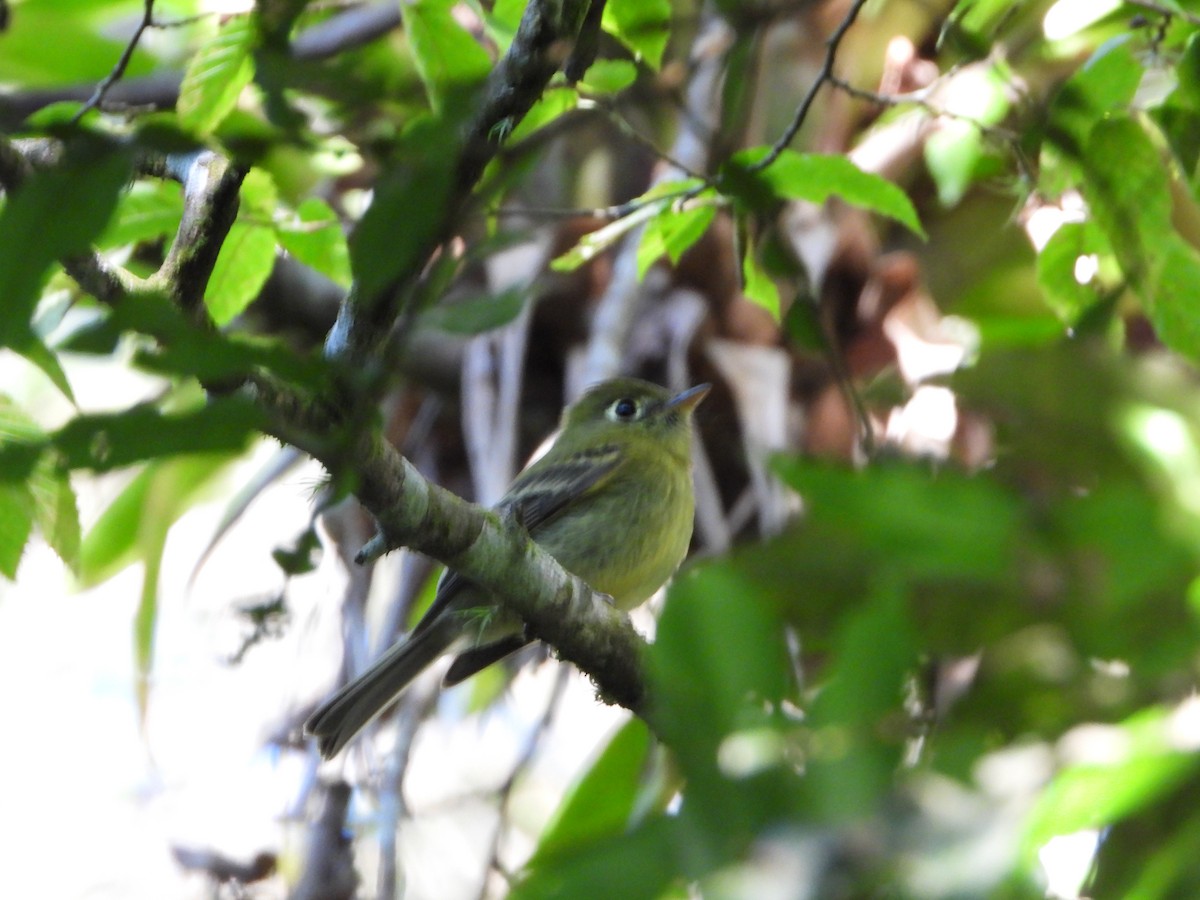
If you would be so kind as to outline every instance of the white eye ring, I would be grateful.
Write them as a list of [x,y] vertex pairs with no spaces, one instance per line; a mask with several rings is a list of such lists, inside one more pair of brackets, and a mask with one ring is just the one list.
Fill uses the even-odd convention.
[[627,422],[636,418],[638,411],[638,404],[633,400],[629,398],[622,398],[617,400],[609,407],[608,412],[609,418],[614,421]]

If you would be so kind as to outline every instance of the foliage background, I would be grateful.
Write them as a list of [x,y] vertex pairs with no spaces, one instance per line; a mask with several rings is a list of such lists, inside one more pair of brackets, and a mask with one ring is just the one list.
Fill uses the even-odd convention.
[[[1200,538],[1200,423],[1194,364],[1199,354],[1200,6],[1179,0],[1147,2],[616,2],[588,21],[583,3],[532,4],[581,43],[551,42],[525,60],[584,77],[505,93],[517,105],[480,118],[481,103],[521,60],[521,2],[334,4],[28,0],[0,5],[0,573],[0,690],[9,728],[0,775],[17,853],[0,878],[12,893],[163,895],[514,897],[1193,896],[1200,891],[1196,575]],[[379,430],[427,476],[486,505],[585,383],[621,370],[677,385],[713,381],[701,418],[695,557],[666,597],[646,663],[660,744],[628,713],[596,703],[590,683],[557,661],[487,674],[445,695],[423,683],[342,760],[320,765],[297,730],[312,705],[400,633],[428,598],[432,565],[405,551],[361,567],[352,560],[374,531],[359,442]],[[352,283],[341,330],[320,350]],[[574,71],[590,38],[600,61]]]

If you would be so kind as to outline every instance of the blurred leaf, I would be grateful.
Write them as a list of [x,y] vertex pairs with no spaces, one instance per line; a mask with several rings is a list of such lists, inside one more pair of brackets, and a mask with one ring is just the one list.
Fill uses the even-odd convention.
[[410,41],[416,66],[435,112],[445,112],[448,103],[462,103],[491,70],[491,62],[486,52],[452,15],[452,0],[417,0],[400,5],[405,31]]
[[454,122],[424,119],[407,130],[396,162],[375,184],[372,203],[352,233],[350,240],[350,257],[360,303],[373,304],[394,280],[423,264],[441,230],[454,175],[444,161],[455,154],[458,143]]
[[620,41],[640,59],[656,70],[661,68],[663,54],[670,36],[672,10],[670,0],[608,0],[603,11],[602,28]]
[[33,172],[0,210],[0,297],[5,298],[0,316],[0,346],[17,346],[28,340],[32,315],[49,269],[55,261],[85,250],[112,215],[119,192],[129,174],[131,159],[128,151],[90,137],[82,142],[68,145],[62,164],[50,169]]
[[900,761],[909,726],[903,706],[905,682],[914,674],[918,656],[916,634],[908,615],[904,594],[896,585],[884,584],[860,608],[845,615],[833,644],[832,664],[804,722],[808,733],[804,786],[805,792],[812,800],[809,813],[834,820],[851,820],[878,808],[889,788]]
[[545,126],[555,121],[564,114],[577,108],[579,100],[577,92],[573,88],[555,87],[545,91],[511,133],[506,135],[495,135],[498,139],[514,142],[523,140]]
[[1109,114],[1127,109],[1142,78],[1143,68],[1136,57],[1132,42],[1127,35],[1107,42],[1095,51],[1083,66],[1066,81],[1056,96],[1051,107],[1049,136],[1073,158],[1080,155],[1093,127]]
[[1099,258],[1110,259],[1112,251],[1102,231],[1091,221],[1081,222],[1067,222],[1060,226],[1039,253],[1037,264],[1038,282],[1044,293],[1047,303],[1065,323],[1074,324],[1101,300],[1098,275],[1086,283],[1080,283],[1077,273],[1081,258],[1096,257],[1099,268]]
[[[46,542],[73,572],[79,567],[80,531],[76,498],[66,473],[60,469],[53,458],[44,458],[31,470],[8,472],[0,462],[0,504],[4,509],[0,519],[0,571],[12,578],[21,553],[35,523]],[[17,443],[36,443],[45,437],[44,432],[8,398],[0,395],[0,459],[5,447]],[[14,571],[8,571],[10,562]]]
[[185,72],[176,106],[179,119],[184,127],[200,135],[210,134],[235,107],[242,91],[253,79],[253,53],[258,37],[253,17],[247,14],[229,16],[218,27],[217,33],[193,55]]
[[[674,581],[660,620],[657,640],[651,647],[648,659],[649,671],[661,702],[660,728],[665,737],[693,747],[704,745],[715,747],[730,731],[763,723],[763,713],[759,701],[781,697],[787,689],[787,668],[781,625],[768,605],[760,600],[746,572],[735,564],[716,561],[691,568]],[[729,601],[730,597],[740,598],[736,604]]]
[[1091,725],[1088,737],[1096,760],[1071,764],[1059,772],[1043,794],[1027,820],[1024,843],[1027,852],[1033,852],[1055,835],[1109,825],[1153,802],[1195,773],[1200,764],[1200,756],[1196,751],[1196,719],[1200,714],[1195,701],[1188,701],[1178,709],[1148,708],[1117,725]]
[[221,333],[199,328],[165,298],[147,294],[121,303],[105,315],[69,336],[61,349],[73,352],[108,354],[114,352],[122,335],[131,332],[155,338],[154,345],[138,350],[133,359],[139,366],[150,371],[211,381],[237,379],[264,369],[299,386],[315,390],[326,384],[329,378],[328,361],[317,355],[300,356],[279,339],[258,337],[236,332]]
[[773,320],[778,322],[781,314],[781,301],[777,286],[760,264],[751,242],[748,238],[744,243],[744,249],[742,259],[742,290],[746,297],[769,313]]
[[627,60],[615,59],[600,59],[593,63],[588,69],[580,85],[582,89],[592,93],[605,94],[617,93],[632,85],[637,79],[637,67]]
[[820,314],[810,294],[806,291],[801,291],[794,299],[783,318],[783,325],[790,341],[800,349],[824,353],[828,348],[828,342],[819,318]]
[[11,580],[15,580],[18,567],[26,545],[32,532],[34,513],[34,503],[28,486],[24,483],[0,482],[0,573]]
[[512,887],[509,897],[513,900],[557,900],[568,897],[574,900],[609,900],[614,897],[630,900],[656,900],[679,877],[681,846],[686,839],[677,819],[656,816],[627,834],[607,837],[534,864]]
[[950,111],[964,117],[941,122],[922,146],[927,167],[937,186],[939,200],[945,207],[957,204],[972,184],[987,171],[985,163],[991,153],[977,124],[981,126],[992,126],[1002,121],[1010,110],[1011,73],[997,64],[985,68],[973,67],[956,76],[957,84],[953,97],[970,97],[969,101],[951,105]]
[[1168,168],[1141,125],[1127,117],[1112,117],[1094,127],[1084,148],[1085,193],[1096,221],[1106,233],[1126,276],[1134,286],[1161,339],[1174,350],[1200,360],[1200,300],[1193,288],[1200,280],[1200,253],[1174,230]]
[[583,775],[562,800],[553,817],[543,830],[536,851],[528,864],[529,868],[536,870],[546,861],[580,846],[624,832],[630,824],[640,791],[639,780],[646,767],[650,745],[649,731],[642,721],[635,718],[629,720],[611,739],[600,755],[585,771]]
[[489,294],[474,296],[433,307],[423,313],[420,319],[423,325],[455,334],[472,335],[482,333],[508,324],[520,313],[527,299],[526,289],[519,287],[514,287],[495,295]]
[[834,194],[849,203],[895,219],[920,236],[925,236],[918,217],[907,195],[896,185],[877,175],[865,172],[844,156],[799,153],[786,149],[772,165],[761,171],[751,171],[752,167],[769,153],[769,148],[759,147],[738,152],[722,170],[720,188],[751,208],[759,208],[772,199],[799,199],[821,204]]
[[312,196],[302,202],[296,211],[295,221],[277,225],[276,235],[284,249],[302,263],[325,275],[341,286],[348,287],[351,281],[350,260],[347,240],[336,214],[324,201]]
[[1200,817],[1195,808],[1194,799],[1200,780],[1194,770],[1185,782],[1131,815],[1122,818],[1104,831],[1098,854],[1095,876],[1088,886],[1090,896],[1134,898],[1195,897],[1200,891],[1200,863],[1194,850],[1200,841]]
[[774,466],[781,478],[803,496],[814,520],[841,529],[909,573],[951,578],[991,578],[1003,576],[1012,566],[1013,541],[1021,518],[1018,503],[985,474],[972,477],[950,470],[933,472],[916,465],[878,464],[866,472],[794,459],[778,458]]
[[[0,81],[23,85],[26,89],[54,85],[70,85],[98,81],[107,76],[123,51],[125,42],[108,36],[111,32],[99,26],[90,13],[103,11],[100,3],[90,9],[66,10],[45,1],[20,3],[10,25],[1,36],[3,51],[0,55]],[[145,52],[135,52],[125,72],[128,77],[144,76],[153,66],[151,57]],[[47,46],[48,35],[53,37],[52,49]]]
[[114,216],[96,242],[99,248],[113,248],[174,235],[179,226],[183,211],[182,187],[178,184],[165,181],[136,181],[119,199]]
[[161,550],[170,527],[214,482],[235,459],[230,454],[217,453],[180,456],[147,464],[105,509],[83,540],[80,559],[80,583],[85,588],[101,583],[131,564]]
[[199,408],[179,413],[165,413],[149,404],[137,406],[118,413],[79,415],[41,441],[8,444],[0,448],[0,471],[12,470],[33,453],[33,459],[48,451],[55,451],[64,470],[85,469],[102,472],[158,457],[189,453],[242,451],[250,437],[263,425],[262,412],[245,399],[231,396],[212,399]]
[[13,350],[38,367],[71,404],[75,402],[74,394],[58,356],[34,333],[31,333],[18,343],[12,346]]

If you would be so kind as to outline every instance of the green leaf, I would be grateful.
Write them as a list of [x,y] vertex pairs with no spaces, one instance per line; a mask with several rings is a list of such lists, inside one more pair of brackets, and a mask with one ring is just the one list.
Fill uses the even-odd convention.
[[1175,231],[1172,219],[1173,207],[1168,171],[1160,154],[1141,125],[1128,117],[1112,117],[1095,126],[1088,138],[1082,159],[1085,176],[1084,192],[1096,221],[1103,229],[1124,272],[1138,294],[1160,338],[1167,346],[1194,359],[1200,359],[1200,297],[1194,289],[1200,278],[1200,253]]
[[603,11],[602,28],[620,41],[640,59],[657,71],[661,66],[663,54],[670,36],[671,17],[672,11],[669,0],[608,0]]
[[602,94],[617,93],[633,84],[637,77],[637,67],[628,60],[614,59],[599,59],[590,66],[580,84],[581,88],[591,93]]
[[735,155],[723,171],[720,187],[752,208],[758,207],[764,201],[761,192],[765,188],[773,198],[807,200],[814,203],[823,203],[833,194],[849,203],[895,219],[920,236],[925,236],[916,212],[909,198],[900,188],[880,176],[865,172],[844,156],[816,154],[802,154],[787,149],[768,167],[760,172],[750,172],[751,167],[768,154],[770,148],[760,147],[743,151]]
[[670,205],[649,221],[642,233],[637,252],[638,278],[642,280],[649,268],[665,254],[676,265],[685,252],[704,235],[716,214],[715,193],[707,190],[681,209]]
[[1047,303],[1064,322],[1073,325],[1101,299],[1099,274],[1086,283],[1080,283],[1077,276],[1077,268],[1081,259],[1092,256],[1111,261],[1111,250],[1103,233],[1094,222],[1065,222],[1051,237],[1038,255],[1037,268],[1038,283],[1042,290]]
[[803,496],[814,520],[847,532],[885,557],[896,560],[908,573],[957,579],[1001,577],[1014,566],[1014,540],[1021,513],[1013,498],[987,477],[969,477],[950,470],[934,473],[916,465],[878,465],[865,472],[783,457],[778,457],[773,468],[782,479]]
[[649,732],[645,724],[637,719],[630,719],[612,738],[601,754],[563,799],[557,811],[542,832],[537,849],[529,864],[535,869],[545,860],[608,836],[621,834],[628,828],[640,793],[639,780],[645,769],[650,746]]
[[1195,33],[1188,38],[1184,51],[1175,66],[1175,72],[1177,79],[1177,86],[1171,98],[1195,110],[1200,108],[1200,33]]
[[19,346],[28,340],[31,318],[50,267],[55,261],[84,250],[110,219],[117,202],[118,194],[128,176],[131,160],[127,151],[91,138],[68,146],[63,162],[52,169],[34,172],[6,202],[0,214],[0,317],[0,346]]
[[678,878],[680,861],[687,838],[678,820],[666,817],[655,817],[627,834],[603,838],[534,865],[512,887],[509,897],[513,900],[559,900],[566,897],[575,900],[610,900],[615,897],[631,900],[652,900],[663,897],[668,886]]
[[1027,853],[1034,853],[1053,836],[1110,825],[1157,800],[1192,775],[1200,765],[1200,757],[1192,741],[1193,720],[1198,711],[1194,701],[1189,701],[1174,711],[1156,707],[1142,710],[1118,725],[1094,725],[1088,742],[1100,758],[1094,761],[1073,763],[1060,771],[1039,799],[1026,824],[1024,845]]
[[1128,109],[1144,73],[1144,69],[1136,55],[1130,34],[1108,41],[1096,50],[1083,66],[1065,82],[1051,105],[1048,134],[1053,141],[1071,157],[1076,157],[1082,152],[1092,128],[1110,114]]
[[[0,520],[7,520],[11,515],[11,521],[0,523],[0,571],[15,578],[15,567],[35,522],[43,537],[70,569],[77,570],[79,563],[80,531],[76,499],[66,473],[60,469],[52,458],[43,458],[31,471],[22,466],[18,471],[0,471]],[[0,395],[0,448],[16,443],[36,443],[46,436],[35,422],[6,397]],[[7,567],[11,561],[14,569],[11,574]]]
[[219,326],[226,325],[242,312],[256,298],[269,277],[275,261],[275,231],[271,228],[239,221],[234,223],[222,246],[205,292],[204,301],[214,322]]
[[0,482],[0,573],[11,580],[15,580],[18,567],[26,545],[32,532],[34,516],[34,503],[29,487],[22,483]]
[[220,24],[214,37],[203,45],[192,58],[185,71],[176,107],[180,122],[187,128],[200,135],[210,134],[235,107],[242,91],[253,79],[253,53],[258,37],[253,16],[244,14],[231,16]]
[[428,94],[432,108],[439,113],[446,111],[449,105],[458,105],[466,102],[491,69],[491,62],[486,52],[453,16],[451,0],[418,0],[400,5],[405,31],[411,44],[415,65]]
[[[90,14],[93,10],[64,11],[44,1],[20,3],[1,38],[3,50],[0,54],[0,82],[22,85],[26,89],[55,85],[74,85],[98,81],[107,76],[124,49],[125,40],[101,25]],[[141,51],[134,53],[125,72],[128,78],[147,74],[153,67],[152,56]],[[48,47],[48,39],[53,36],[52,48]]]
[[846,615],[834,643],[833,663],[806,719],[809,735],[804,788],[811,798],[813,813],[834,820],[850,820],[878,807],[888,789],[899,764],[907,734],[903,710],[904,682],[915,670],[917,659],[916,634],[908,613],[903,592],[897,586],[884,583],[864,606]]
[[249,439],[263,425],[262,412],[244,398],[222,397],[207,401],[202,407],[184,412],[164,413],[148,403],[117,413],[80,415],[46,438],[37,441],[11,442],[0,447],[0,472],[19,473],[48,451],[56,452],[63,470],[85,469],[104,472],[158,457],[205,452],[241,452]]
[[683,197],[700,186],[698,179],[683,179],[659,183],[627,205],[634,206],[633,211],[582,237],[575,246],[552,261],[551,268],[560,271],[570,271],[590,261],[610,247],[632,230],[642,225],[668,208],[670,202]]
[[373,304],[395,280],[423,264],[437,237],[445,216],[445,204],[452,188],[453,170],[444,163],[459,145],[456,127],[452,121],[422,119],[407,130],[397,161],[376,183],[372,203],[350,237],[350,256],[359,303]]
[[742,266],[743,292],[746,297],[769,313],[774,321],[779,322],[781,314],[781,302],[778,289],[773,280],[765,271],[759,261],[748,235],[744,242],[744,250],[742,258]]
[[533,105],[515,129],[509,135],[497,135],[500,139],[513,142],[525,139],[540,129],[556,120],[564,114],[577,108],[579,99],[576,90],[568,87],[554,87],[545,91]]
[[511,288],[495,295],[487,294],[474,296],[430,308],[421,315],[421,324],[454,334],[475,335],[506,325],[519,314],[526,300],[526,291],[521,288]]
[[144,467],[103,512],[83,540],[80,555],[80,581],[85,588],[99,584],[134,562],[141,560],[164,544],[167,530],[216,480],[236,458],[226,453],[190,455],[152,462]]
[[954,95],[963,99],[949,111],[964,117],[941,122],[922,147],[927,167],[937,185],[939,201],[946,207],[957,204],[980,175],[987,171],[985,164],[991,154],[978,125],[990,126],[1002,121],[1011,107],[1010,99],[1012,74],[994,65],[982,70],[968,70]]
[[75,402],[74,394],[57,355],[35,334],[31,333],[11,348],[39,368],[62,394],[71,402]]
[[183,211],[182,187],[174,182],[164,181],[136,181],[120,198],[114,215],[108,226],[96,241],[99,248],[114,248],[173,235],[179,226]]
[[570,271],[589,262],[597,256],[608,249],[628,233],[643,224],[656,215],[665,207],[665,201],[655,203],[649,203],[624,216],[613,221],[579,239],[576,245],[553,260],[550,267],[557,271]]
[[[787,667],[780,624],[771,608],[759,596],[746,572],[728,561],[697,566],[682,574],[673,584],[660,620],[657,639],[648,652],[649,673],[661,700],[661,725],[664,735],[690,747],[715,748],[725,736],[739,728],[762,724],[762,712],[750,699],[780,697],[786,689]],[[727,601],[730,597],[743,598],[737,605]]]
[[308,198],[297,208],[295,220],[277,225],[276,232],[279,242],[285,250],[302,263],[323,274],[344,287],[348,287],[351,281],[350,258],[346,237],[336,214],[324,201],[317,198]]

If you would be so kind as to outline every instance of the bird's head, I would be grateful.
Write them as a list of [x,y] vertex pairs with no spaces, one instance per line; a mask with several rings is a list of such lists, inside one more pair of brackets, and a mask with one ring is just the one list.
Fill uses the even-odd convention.
[[626,437],[646,436],[660,442],[672,452],[687,456],[690,446],[690,422],[693,411],[711,390],[711,384],[701,384],[675,395],[661,386],[640,379],[623,377],[604,381],[590,388],[564,412],[562,426],[565,434],[585,432],[609,436],[616,441]]

